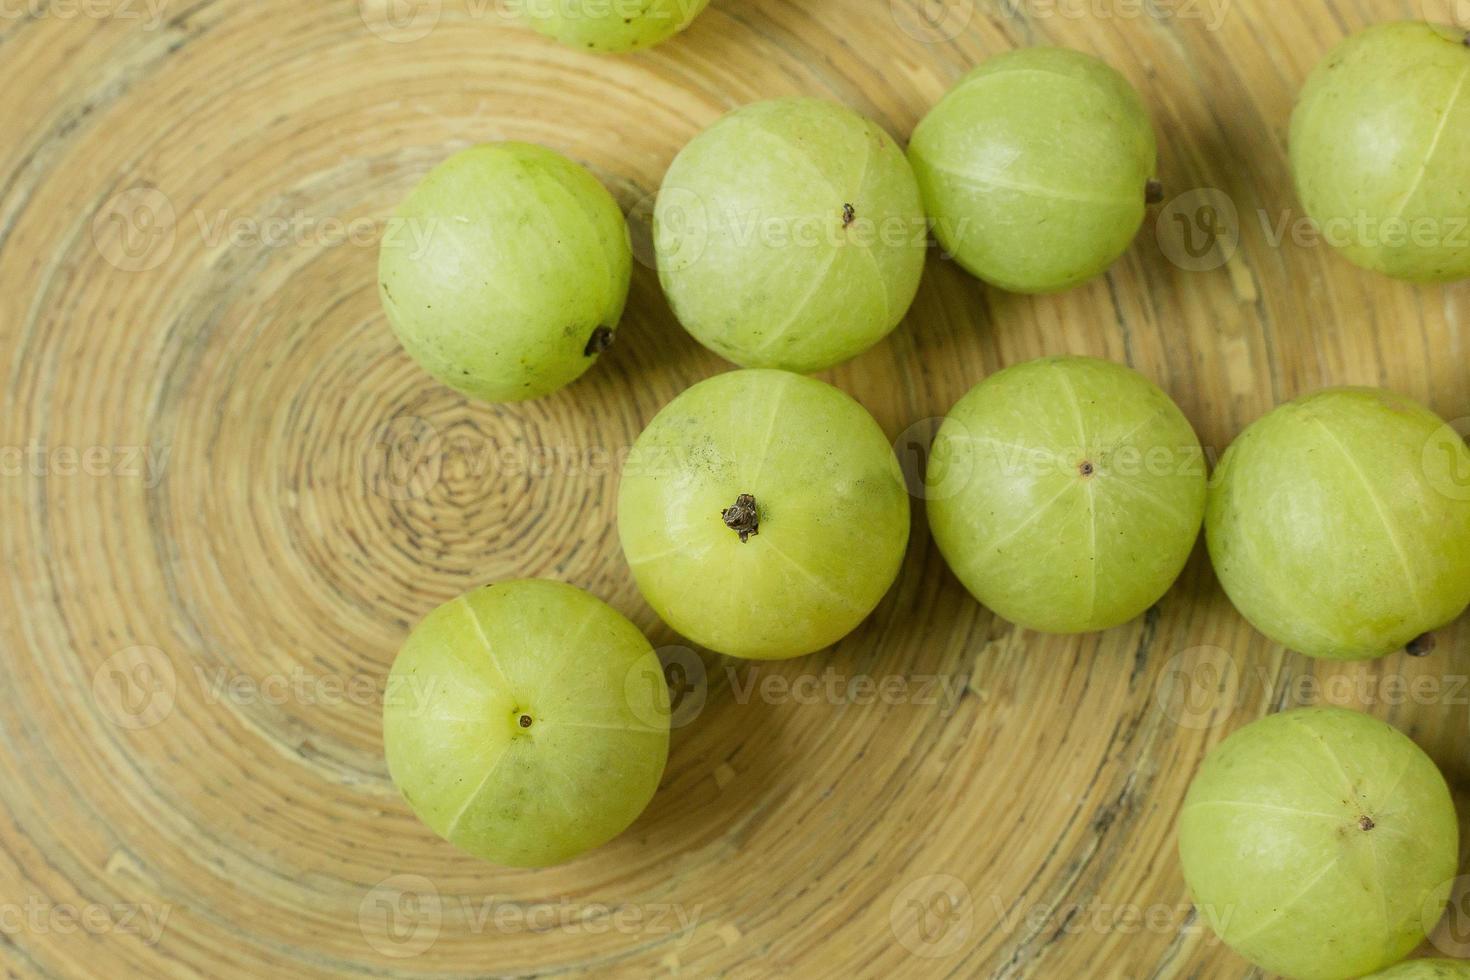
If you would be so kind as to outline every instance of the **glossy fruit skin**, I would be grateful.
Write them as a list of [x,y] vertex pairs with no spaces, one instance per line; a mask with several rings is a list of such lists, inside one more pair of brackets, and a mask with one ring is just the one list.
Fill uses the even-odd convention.
[[651,47],[684,30],[707,7],[709,0],[566,0],[539,0],[527,4],[524,16],[535,30],[571,46],[598,53],[621,53]]
[[1419,959],[1405,962],[1367,977],[1363,980],[1463,980],[1470,977],[1470,960],[1436,959]]
[[900,148],[880,127],[844,107],[816,98],[786,98],[751,104],[728,114],[689,143],[673,162],[662,185],[653,218],[659,278],[679,321],[702,344],[739,365],[810,373],[846,361],[878,343],[899,324],[914,300],[922,274],[927,244],[926,221],[914,175]]
[[542,580],[521,580],[480,588],[436,609],[410,635],[394,663],[385,694],[384,741],[391,777],[417,815],[436,833],[472,855],[506,867],[540,867],[562,862],[616,837],[635,820],[655,793],[666,762],[669,742],[669,697],[658,658],[637,627],[599,600],[573,586]]
[[1464,32],[1414,21],[1373,26],[1340,43],[1309,77],[1291,119],[1290,156],[1298,194],[1306,211],[1354,264],[1399,278],[1421,281],[1448,281],[1470,277],[1470,51]]
[[1398,962],[1419,944],[1446,904],[1458,863],[1458,822],[1448,787],[1432,760],[1404,734],[1370,716],[1336,707],[1315,707],[1270,715],[1239,730],[1210,752],[1187,793],[1179,821],[1179,846],[1184,877],[1202,914],[1225,943],[1266,971],[1304,980],[1347,980]]
[[1216,573],[1235,606],[1256,628],[1278,643],[1311,656],[1338,659],[1365,659],[1384,656],[1456,619],[1470,603],[1470,496],[1464,482],[1470,471],[1470,451],[1457,433],[1427,409],[1406,398],[1378,389],[1340,388],[1320,392],[1282,406],[1250,426],[1226,452],[1212,481],[1206,519],[1207,542]]
[[1149,183],[1156,175],[1156,138],[1140,96],[1118,72],[1092,56],[1064,48],[1035,47],[990,58],[967,75],[925,117],[913,133],[908,151],[937,240],[968,272],[1006,291],[1044,294],[1067,289],[1100,275],[1129,247],[1144,220]]
[[632,259],[628,229],[616,202],[589,171],[547,148],[508,141],[472,147],[449,158],[428,174],[403,203],[382,241],[378,289],[393,331],[409,354],[436,379],[470,396],[494,403],[543,397],[575,380],[597,360],[600,339],[617,327],[628,293]]
[[952,410],[935,438],[926,479],[930,527],[951,568],[974,596],[1001,617],[1028,628],[1052,633],[1079,633],[1106,629],[1132,620],[1158,601],[1178,578],[1198,538],[1206,497],[1205,457],[1191,425],[1167,394],[1126,366],[1085,357],[1052,357],[1017,365],[997,373],[972,389]]
[[[664,408],[640,435],[627,462],[619,492],[619,530],[623,548],[643,595],[665,622],[698,645],[732,656],[761,660],[787,659],[826,648],[852,631],[872,612],[896,578],[909,536],[909,500],[898,461],[885,434],[861,405],[829,384],[795,374],[768,370],[743,370],[720,375],[693,386]],[[759,530],[744,541],[721,517],[744,494],[753,495],[759,516]]]

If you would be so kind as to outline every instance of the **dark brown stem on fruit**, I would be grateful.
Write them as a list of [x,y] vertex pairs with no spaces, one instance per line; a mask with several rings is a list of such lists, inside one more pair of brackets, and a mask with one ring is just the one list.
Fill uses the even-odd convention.
[[1090,461],[1084,461],[1078,465],[1078,473],[1083,477],[1091,477],[1095,472],[1095,465]]
[[723,510],[721,515],[725,525],[737,532],[742,543],[746,543],[750,537],[759,534],[759,516],[757,503],[754,495],[742,493],[737,498],[733,506]]
[[603,353],[611,347],[615,338],[615,333],[610,327],[600,326],[594,330],[585,347],[584,354],[589,357]]
[[856,212],[854,207],[850,202],[843,205],[843,227],[846,228],[850,226],[856,218]]
[[1147,181],[1145,188],[1145,200],[1146,204],[1158,204],[1164,200],[1165,189],[1162,183],[1156,179],[1151,179]]
[[1363,815],[1358,822],[1360,829],[1366,832],[1374,829],[1375,825],[1374,821],[1369,816]]
[[1406,651],[1410,656],[1419,657],[1427,656],[1434,651],[1436,644],[1434,634],[1426,633],[1412,640],[1406,647]]
[[524,729],[528,729],[532,726],[533,722],[532,718],[528,715],[522,714],[518,720],[520,727]]

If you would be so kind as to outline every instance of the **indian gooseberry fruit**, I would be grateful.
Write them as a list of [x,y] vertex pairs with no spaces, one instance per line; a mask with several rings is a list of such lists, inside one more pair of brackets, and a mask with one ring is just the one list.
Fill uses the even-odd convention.
[[1450,792],[1436,765],[1414,742],[1394,728],[1367,715],[1337,707],[1313,707],[1271,715],[1235,732],[1208,755],[1188,790],[1179,819],[1179,848],[1184,878],[1202,915],[1225,943],[1265,971],[1301,980],[1344,980],[1359,977],[1398,962],[1416,947],[1443,911],[1458,864],[1458,823]]
[[384,236],[380,252],[380,295],[390,323],[402,346],[436,379],[473,397],[496,403],[546,396],[581,376],[611,343],[628,294],[632,260],[629,233],[620,209],[606,189],[584,168],[549,149],[524,143],[508,142],[476,146],[452,156],[429,173],[403,203]]
[[599,53],[620,53],[654,46],[684,30],[708,5],[709,0],[536,0],[524,4],[524,15],[535,30],[572,46]]
[[1464,31],[1414,21],[1374,25],[1340,43],[1309,77],[1291,119],[1290,160],[1301,202],[1330,244],[1338,246],[1354,264],[1399,278],[1421,281],[1444,281],[1470,278],[1470,41]]
[[1456,619],[1470,603],[1470,451],[1459,434],[1427,409],[1390,391],[1339,387],[1285,404],[1250,426],[1226,452],[1212,482],[1206,517],[1207,543],[1217,575],[1235,606],[1256,628],[1278,643],[1311,656],[1341,659],[1369,659],[1411,646],[1413,652],[1428,652],[1432,632]]
[[813,372],[849,359],[875,345],[900,323],[916,295],[926,254],[926,221],[913,173],[901,150],[883,129],[844,107],[814,98],[786,98],[752,104],[730,113],[694,139],[677,156],[666,175],[655,206],[654,239],[659,276],[678,320],[703,345],[742,366]]
[[1143,222],[1148,201],[1163,192],[1156,180],[1156,139],[1140,96],[1118,72],[1092,56],[1064,48],[1035,47],[990,58],[963,78],[922,120],[912,135],[909,152],[937,241],[968,272],[1000,288],[1021,294],[1062,291],[1101,274],[1128,248]]
[[929,518],[935,540],[954,572],[977,599],[1001,617],[1028,628],[1054,633],[1079,633],[1110,628],[1135,618],[1157,602],[1177,579],[1198,538],[1206,496],[1205,456],[1187,419],[1164,391],[1122,364],[1082,357],[1051,357],[1007,368],[974,387],[952,410],[936,435],[926,476]]
[[1363,980],[1470,980],[1470,960],[1432,959],[1418,959],[1405,962],[1385,970],[1371,974]]
[[874,610],[897,576],[909,536],[909,503],[902,473],[888,439],[864,407],[832,386],[797,374],[757,369],[722,374],[695,385],[662,409],[639,437],[625,465],[617,503],[622,546],[644,597],[665,622],[691,640],[719,653],[759,660],[787,659],[828,647],[852,631]]
[[394,662],[385,694],[384,739],[389,773],[411,808],[435,833],[472,855],[506,867],[541,867],[564,861],[613,839],[634,821],[652,798],[665,767],[669,741],[669,696],[659,661],[643,634],[615,610],[573,586],[542,580],[523,580],[481,588],[438,608],[413,630]]

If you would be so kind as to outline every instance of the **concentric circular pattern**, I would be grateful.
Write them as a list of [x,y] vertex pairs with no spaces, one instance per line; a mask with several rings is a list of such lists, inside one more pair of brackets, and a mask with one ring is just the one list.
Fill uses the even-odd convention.
[[[685,34],[645,54],[606,59],[564,47],[503,19],[501,4],[221,0],[184,6],[118,2],[92,6],[33,4],[0,16],[0,79],[11,98],[0,162],[1,498],[6,681],[0,691],[0,965],[16,976],[201,976],[761,975],[1086,976],[1240,976],[1247,968],[1200,928],[1174,861],[1173,823],[1189,777],[1209,746],[1272,706],[1325,700],[1358,705],[1411,731],[1459,786],[1466,777],[1467,628],[1444,631],[1432,656],[1359,665],[1310,663],[1259,638],[1231,611],[1198,550],[1182,581],[1147,618],[1096,637],[1049,638],[1013,629],[968,599],[925,533],[922,506],[901,580],[870,622],[831,651],[787,664],[746,665],[684,650],[639,599],[612,528],[620,455],[664,402],[724,366],[673,323],[650,268],[639,266],[619,342],[579,383],[546,400],[503,408],[469,403],[432,382],[396,347],[375,299],[376,241],[393,206],[430,166],[469,142],[507,137],[544,143],[591,167],[638,218],[679,147],[734,105],[797,93],[838,99],[901,136],[982,57],[1028,43],[1064,43],[1102,55],[1142,91],[1162,136],[1161,171],[1170,191],[1135,246],[1103,279],[1057,297],[1023,298],[988,290],[936,255],[908,320],[875,350],[824,376],[872,409],[913,472],[937,418],[987,373],[1039,354],[1082,353],[1129,362],[1172,394],[1214,451],[1270,406],[1325,384],[1386,384],[1457,420],[1470,416],[1466,286],[1422,288],[1365,275],[1311,240],[1289,191],[1283,140],[1294,91],[1329,44],[1365,23],[1366,5],[1191,4],[1146,17],[1132,4],[716,0]],[[507,873],[463,857],[416,822],[387,779],[380,737],[382,682],[410,624],[451,596],[488,580],[545,575],[585,587],[628,614],[662,646],[683,707],[663,791],[629,834],[566,867]],[[1374,6],[1375,19],[1419,13],[1405,2]]]

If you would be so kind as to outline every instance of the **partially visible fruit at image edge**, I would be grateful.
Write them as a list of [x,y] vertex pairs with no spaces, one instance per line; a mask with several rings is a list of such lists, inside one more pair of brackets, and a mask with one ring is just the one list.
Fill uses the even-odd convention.
[[385,693],[384,742],[390,775],[412,809],[434,832],[471,855],[508,867],[541,867],[564,861],[613,839],[639,816],[655,793],[667,760],[670,723],[669,697],[660,662],[646,639],[633,624],[596,598],[567,584],[525,579],[482,588],[439,607],[414,629],[394,662]]
[[1359,266],[1403,279],[1434,282],[1470,278],[1470,39],[1464,30],[1412,21],[1373,26],[1352,36],[1333,49],[1307,80],[1291,119],[1290,158],[1299,198],[1328,241]]
[[598,53],[620,53],[651,47],[684,30],[707,6],[710,0],[640,0],[635,11],[628,0],[604,0],[600,2],[568,3],[564,0],[542,0],[525,4],[523,16],[534,29],[571,46]]

